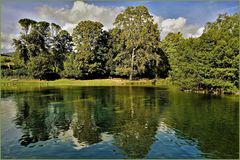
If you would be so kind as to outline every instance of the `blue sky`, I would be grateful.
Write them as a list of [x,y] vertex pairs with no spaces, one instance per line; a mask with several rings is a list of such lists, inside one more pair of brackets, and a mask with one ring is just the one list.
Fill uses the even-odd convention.
[[205,23],[209,21],[214,21],[220,13],[225,13],[232,14],[238,12],[238,0],[226,1],[215,1],[211,0],[199,1],[153,1],[149,0],[143,1],[102,1],[90,0],[82,2],[78,2],[70,0],[42,0],[38,1],[22,0],[2,0],[1,9],[1,22],[2,48],[11,49],[10,43],[12,38],[17,36],[19,32],[17,21],[22,18],[30,18],[39,21],[44,20],[54,22],[60,24],[65,29],[71,32],[75,25],[82,20],[90,20],[99,21],[104,24],[106,30],[112,27],[112,24],[117,14],[119,14],[122,10],[128,6],[144,5],[148,8],[150,13],[154,16],[162,32],[161,37],[165,37],[167,33],[180,31],[187,37],[191,36],[196,37],[201,34]]
[[227,1],[219,0],[221,1],[209,1],[205,0],[199,1],[178,1],[174,0],[164,1],[151,1],[145,0],[147,1],[131,1],[119,2],[93,1],[89,1],[97,5],[104,6],[116,7],[119,6],[130,6],[143,5],[147,7],[150,11],[150,12],[163,17],[166,18],[176,18],[180,16],[188,19],[189,23],[199,23],[203,24],[209,21],[214,21],[219,13],[223,13],[225,12],[231,14],[236,13],[238,10],[238,2],[237,0]]

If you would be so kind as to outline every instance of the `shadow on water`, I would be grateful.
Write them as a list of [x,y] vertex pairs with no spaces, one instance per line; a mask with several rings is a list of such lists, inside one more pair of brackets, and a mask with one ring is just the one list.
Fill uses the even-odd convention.
[[[56,153],[67,158],[107,158],[103,153],[108,153],[109,158],[200,158],[206,157],[211,158],[237,158],[239,145],[238,130],[239,121],[238,123],[238,101],[226,98],[214,97],[195,94],[187,94],[165,88],[149,87],[64,87],[60,88],[43,88],[25,92],[5,91],[1,91],[3,101],[10,97],[14,103],[16,108],[16,112],[12,121],[20,132],[16,132],[16,136],[19,140],[3,141],[5,147],[14,146],[11,151],[2,150],[3,157],[21,157],[17,150],[24,146],[24,151],[26,157],[32,157],[34,151],[30,148],[35,147],[38,152],[35,157],[44,158],[43,148],[52,145],[52,140],[68,152],[62,154],[55,146],[48,149],[48,157],[56,157]],[[8,134],[2,136],[9,139]],[[7,125],[2,128],[7,131]]]

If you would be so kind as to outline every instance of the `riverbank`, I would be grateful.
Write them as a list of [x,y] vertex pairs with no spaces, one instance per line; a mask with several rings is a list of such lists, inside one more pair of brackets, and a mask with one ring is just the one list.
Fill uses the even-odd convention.
[[168,79],[157,79],[156,81],[154,80],[148,79],[144,79],[129,81],[131,80],[116,78],[112,78],[114,79],[101,79],[85,80],[65,79],[61,79],[52,81],[38,80],[34,80],[8,79],[4,79],[0,81],[1,83],[1,87],[8,86],[54,86],[61,86],[59,85],[68,86],[157,86],[168,85],[172,85],[171,81]]
[[[24,89],[29,88],[27,89],[38,87],[52,87],[57,86],[55,87],[74,86],[138,86],[149,87],[154,86],[158,87],[163,86],[169,87],[177,89],[177,87],[180,91],[180,88],[175,85],[174,86],[169,78],[163,79],[156,79],[158,80],[150,79],[143,79],[135,80],[131,81],[127,79],[115,78],[112,79],[99,79],[85,80],[65,79],[60,79],[52,81],[40,80],[32,79],[26,80],[28,79],[1,79],[0,81],[0,85],[1,89],[8,90],[14,89],[17,90],[24,88]],[[212,93],[203,91],[183,90],[185,92],[190,92],[204,94],[213,94],[220,95],[213,92]],[[231,94],[234,95],[239,96],[239,92]]]

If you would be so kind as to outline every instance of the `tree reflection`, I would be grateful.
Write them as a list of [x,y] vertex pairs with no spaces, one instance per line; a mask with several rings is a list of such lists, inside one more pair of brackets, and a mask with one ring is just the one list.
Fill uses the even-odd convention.
[[161,99],[157,100],[157,96],[156,89],[152,88],[142,88],[122,87],[88,87],[76,90],[64,89],[45,90],[29,92],[22,94],[18,94],[15,96],[18,108],[15,122],[18,127],[22,129],[23,135],[20,141],[21,145],[27,146],[31,143],[47,140],[53,138],[58,138],[59,134],[72,129],[72,136],[77,138],[79,144],[81,143],[85,143],[89,145],[102,141],[101,133],[105,132],[112,133],[115,138],[114,143],[117,146],[129,157],[134,158],[140,158],[145,156],[154,140],[154,136],[157,129],[160,112],[159,105],[163,103]]
[[26,146],[30,144],[35,142],[48,140],[52,138],[58,138],[59,134],[67,131],[72,130],[72,136],[78,139],[78,144],[83,142],[90,145],[101,141],[100,133],[109,131],[114,121],[114,110],[107,108],[112,106],[110,102],[109,96],[111,91],[107,89],[98,89],[89,87],[91,88],[84,88],[73,90],[66,89],[62,89],[42,90],[29,92],[22,94],[16,94],[15,97],[17,105],[17,112],[15,120],[15,123],[18,128],[21,128],[23,135],[21,139],[19,140],[21,145]]
[[16,117],[14,121],[18,128],[21,128],[23,135],[21,139],[19,140],[21,145],[27,146],[31,143],[34,143],[39,141],[43,141],[47,140],[51,138],[56,138],[59,134],[61,132],[68,130],[70,125],[71,119],[71,114],[66,114],[64,110],[60,106],[54,107],[55,106],[50,104],[57,101],[62,100],[62,96],[57,94],[51,93],[47,93],[43,94],[42,92],[36,92],[32,91],[34,92],[29,92],[25,94],[17,94],[15,97],[17,105],[17,112]]
[[[98,127],[96,124],[94,117],[94,116],[91,112],[89,106],[87,106],[88,103],[86,101],[88,100],[82,100],[84,101],[80,101],[74,105],[75,111],[74,118],[72,123],[73,135],[76,139],[77,138],[79,143],[84,142],[85,142],[88,144],[93,144],[98,142],[101,141],[99,128]],[[85,103],[86,105],[84,105]]]
[[197,140],[201,151],[206,154],[206,157],[211,158],[237,158],[239,155],[239,112],[238,101],[235,102],[230,99],[213,96],[205,95],[191,94],[193,95],[183,94],[182,95],[170,94],[171,97],[175,96],[175,100],[171,103],[165,114],[167,115],[165,122],[182,133],[183,134],[178,136],[185,136],[185,137]]
[[[122,149],[126,155],[130,158],[143,158],[148,152],[150,148],[154,141],[155,132],[157,130],[160,113],[159,106],[159,101],[156,100],[157,98],[156,90],[154,88],[150,88],[147,90],[140,88],[135,88],[129,87],[128,90],[125,90],[125,94],[115,94],[119,96],[116,103],[120,104],[123,111],[119,113],[116,117],[117,117],[115,130],[116,128],[115,135],[115,145]],[[150,101],[155,103],[145,103],[145,101]]]

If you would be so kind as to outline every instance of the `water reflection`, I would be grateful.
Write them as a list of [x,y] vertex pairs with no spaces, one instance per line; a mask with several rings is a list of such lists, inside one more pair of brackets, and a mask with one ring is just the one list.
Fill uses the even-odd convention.
[[[75,150],[80,151],[84,148],[89,148],[95,145],[102,145],[111,144],[112,152],[118,152],[128,158],[201,158],[205,157],[216,158],[236,158],[238,154],[238,105],[236,101],[193,94],[193,95],[184,94],[163,88],[139,87],[77,87],[73,88],[43,88],[31,91],[18,93],[16,92],[6,92],[2,91],[2,95],[13,97],[16,104],[16,116],[13,121],[17,127],[21,130],[20,138],[15,142],[27,148],[40,145],[44,147],[44,142],[52,140],[58,140],[64,143],[71,141],[71,147]],[[80,153],[70,154],[68,158],[81,158]],[[88,158],[96,158],[102,153],[97,153]],[[54,154],[56,154],[57,149],[52,148]]]
[[239,110],[237,96],[235,102],[230,99],[221,99],[221,97],[204,95],[189,95],[184,98],[176,97],[175,101],[171,101],[170,107],[168,109],[165,113],[166,118],[165,121],[168,124],[173,128],[177,129],[188,139],[198,139],[198,145],[202,152],[205,153],[205,157],[212,158],[237,158],[239,155],[238,147],[239,149]]
[[166,158],[170,158],[168,157],[175,158],[203,158],[202,153],[199,149],[198,146],[198,142],[195,140],[185,138],[184,136],[179,136],[182,134],[178,132],[179,131],[172,129],[169,125],[164,122],[164,119],[160,120],[160,121],[156,136],[155,136],[157,140],[155,141],[147,155],[147,158],[159,158],[157,157]]
[[39,141],[44,141],[52,138],[56,138],[62,132],[68,130],[72,119],[70,114],[64,110],[63,106],[59,105],[54,106],[54,102],[57,102],[62,99],[62,96],[50,95],[43,96],[38,92],[36,93],[29,93],[22,95],[16,95],[15,97],[17,104],[17,110],[16,117],[14,121],[17,127],[17,128],[21,128],[23,134],[21,139],[19,139],[21,145],[27,146],[31,143],[35,143]]

